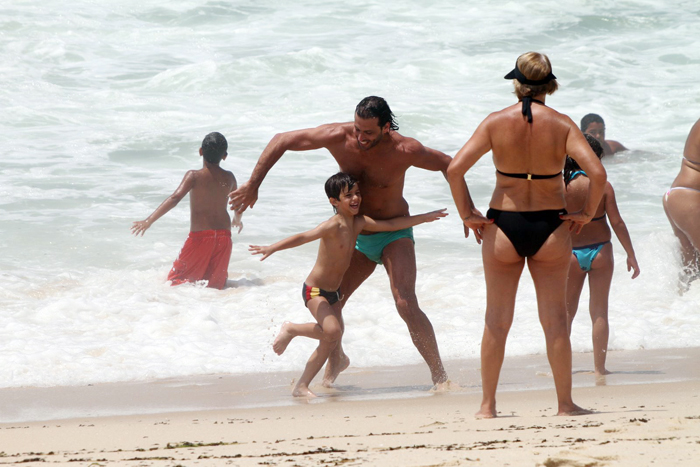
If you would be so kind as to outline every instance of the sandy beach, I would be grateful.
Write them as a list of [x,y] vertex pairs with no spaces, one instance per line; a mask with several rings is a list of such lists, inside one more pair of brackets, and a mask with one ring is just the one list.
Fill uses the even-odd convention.
[[698,366],[699,348],[611,352],[609,362],[615,373],[595,384],[590,354],[574,354],[574,398],[579,405],[595,410],[596,414],[577,417],[555,417],[555,396],[544,355],[506,358],[499,395],[499,419],[474,420],[480,397],[477,361],[447,362],[454,382],[461,386],[446,394],[432,394],[427,386],[414,385],[427,379],[427,370],[421,365],[400,368],[350,369],[333,390],[319,390],[321,397],[307,402],[288,396],[292,374],[214,375],[175,380],[115,384],[67,388],[21,388],[0,390],[0,414],[5,422],[0,424],[0,464],[131,465],[378,465],[401,466],[501,465],[582,466],[696,465],[700,447],[700,382]]

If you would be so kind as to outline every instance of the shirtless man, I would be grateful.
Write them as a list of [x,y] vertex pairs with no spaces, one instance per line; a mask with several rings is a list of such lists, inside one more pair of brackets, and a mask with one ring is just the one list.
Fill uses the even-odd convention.
[[[286,151],[304,151],[326,148],[336,160],[341,171],[349,174],[359,181],[363,196],[363,201],[360,213],[377,220],[383,220],[409,215],[409,207],[403,196],[405,173],[411,166],[445,173],[451,159],[447,154],[425,147],[414,139],[400,135],[392,113],[386,101],[379,97],[371,96],[362,100],[356,107],[354,122],[327,124],[314,128],[281,133],[274,136],[261,155],[249,180],[229,195],[231,208],[239,212],[254,205],[258,197],[258,189],[267,173]],[[434,385],[441,386],[448,381],[442,364],[433,328],[428,318],[420,308],[415,294],[416,266],[414,245],[411,228],[396,232],[361,232],[350,265],[340,285],[344,298],[333,305],[340,311],[354,291],[372,274],[378,264],[384,264],[398,312],[407,325],[414,344],[428,365]],[[340,373],[349,366],[349,360],[339,344],[330,355],[323,380],[325,386],[332,384]]]

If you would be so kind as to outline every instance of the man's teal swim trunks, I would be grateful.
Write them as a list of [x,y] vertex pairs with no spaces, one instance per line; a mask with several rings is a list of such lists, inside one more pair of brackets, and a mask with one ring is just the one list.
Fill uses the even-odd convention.
[[413,229],[411,228],[396,231],[384,232],[380,232],[370,235],[358,235],[355,248],[362,253],[369,259],[375,263],[382,264],[381,258],[384,248],[391,243],[402,238],[409,238],[415,243],[413,236]]

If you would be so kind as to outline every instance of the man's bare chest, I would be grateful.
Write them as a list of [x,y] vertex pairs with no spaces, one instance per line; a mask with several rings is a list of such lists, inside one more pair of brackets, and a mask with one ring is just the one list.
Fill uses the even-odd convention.
[[339,165],[341,171],[350,174],[358,180],[364,189],[371,188],[387,188],[402,183],[406,171],[408,167],[394,155],[388,155],[368,156],[359,152],[357,153],[348,153],[335,157]]

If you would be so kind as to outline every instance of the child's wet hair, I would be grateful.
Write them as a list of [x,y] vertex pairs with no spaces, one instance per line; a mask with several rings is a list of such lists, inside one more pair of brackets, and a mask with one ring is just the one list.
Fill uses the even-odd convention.
[[325,184],[325,191],[328,197],[333,199],[340,200],[340,196],[344,189],[351,190],[358,181],[351,175],[343,172],[338,172],[327,180]]
[[219,164],[222,159],[227,153],[228,144],[226,139],[220,132],[212,132],[205,136],[201,146],[204,159],[213,164]]

